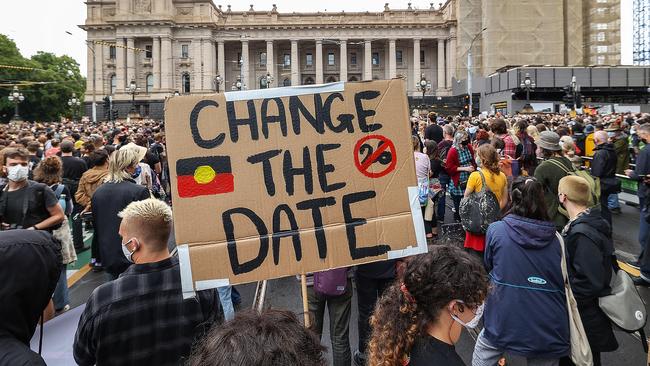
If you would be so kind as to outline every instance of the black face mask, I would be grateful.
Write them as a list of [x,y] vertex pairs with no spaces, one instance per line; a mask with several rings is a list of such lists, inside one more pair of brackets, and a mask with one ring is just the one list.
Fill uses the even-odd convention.
[[467,146],[469,144],[469,140],[465,140],[461,142],[462,147],[463,146]]

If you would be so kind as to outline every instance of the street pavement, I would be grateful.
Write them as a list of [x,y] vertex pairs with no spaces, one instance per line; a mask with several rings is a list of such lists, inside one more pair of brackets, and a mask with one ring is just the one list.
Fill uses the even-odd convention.
[[[639,247],[637,238],[639,214],[638,209],[632,206],[622,205],[622,213],[613,216],[614,242],[618,259],[627,261],[635,259],[639,252]],[[302,321],[302,308],[300,288],[300,281],[294,276],[268,281],[265,303],[265,307],[280,309],[289,309],[295,312]],[[602,354],[603,365],[610,365],[614,366],[623,365],[627,366],[646,365],[647,357],[642,348],[638,334],[631,334],[617,330],[615,333],[620,345],[618,351]],[[98,273],[86,270],[75,282],[70,289],[71,307],[75,307],[84,303],[94,288],[105,282],[104,272]],[[457,351],[466,364],[471,365],[471,360],[475,336],[464,330],[461,338],[456,347]],[[358,348],[357,301],[356,290],[352,300],[352,312],[350,326],[350,341],[352,353]],[[255,290],[255,283],[237,286],[242,296],[242,303],[238,309],[251,308]],[[329,322],[326,311],[322,341],[323,345],[329,349],[326,356],[331,364],[331,358],[329,334]],[[525,360],[519,357],[507,355],[507,365],[517,366],[526,364]],[[638,288],[647,305],[650,299],[650,288]],[[174,247],[173,235],[169,242],[170,248]],[[645,332],[650,335],[650,325],[646,325]],[[623,268],[636,275],[634,270],[628,267]],[[451,220],[448,214],[447,222]]]

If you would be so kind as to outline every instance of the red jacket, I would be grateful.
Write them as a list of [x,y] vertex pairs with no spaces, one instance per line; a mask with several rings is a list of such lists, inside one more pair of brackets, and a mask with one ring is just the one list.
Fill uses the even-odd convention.
[[[459,161],[459,155],[457,150],[453,145],[449,150],[447,157],[446,164],[446,170],[448,174],[454,183],[455,186],[458,186],[459,182],[460,171],[457,170],[460,166]],[[468,144],[468,148],[472,157],[472,165],[476,170],[476,164],[474,160],[474,154],[472,146]]]

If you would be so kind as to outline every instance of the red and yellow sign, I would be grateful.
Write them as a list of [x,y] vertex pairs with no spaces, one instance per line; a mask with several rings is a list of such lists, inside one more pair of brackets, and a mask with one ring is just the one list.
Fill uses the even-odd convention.
[[178,193],[180,197],[185,198],[226,193],[234,191],[234,178],[231,167],[230,157],[226,156],[210,156],[208,157],[201,157],[178,160],[176,166]]

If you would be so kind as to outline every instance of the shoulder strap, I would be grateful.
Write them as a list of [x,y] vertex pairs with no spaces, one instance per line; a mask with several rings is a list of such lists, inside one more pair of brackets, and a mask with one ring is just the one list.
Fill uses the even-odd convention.
[[54,193],[55,193],[57,199],[59,199],[62,193],[63,193],[64,185],[62,184],[57,184],[57,187]]
[[484,175],[481,171],[482,170],[477,170],[481,178],[482,182],[482,187],[481,192],[488,190],[488,191],[490,190],[489,187],[487,187],[486,181]]
[[566,174],[569,174],[575,171],[576,170],[568,170],[564,164],[563,164],[558,161],[551,158],[551,159],[546,160],[550,163],[558,167],[563,170]]

